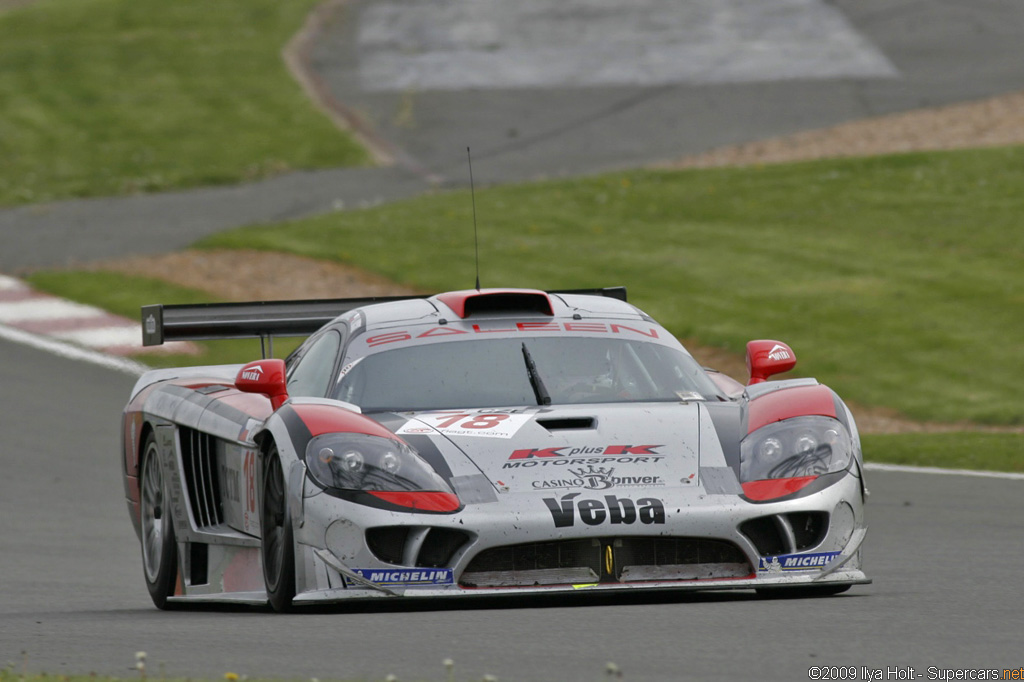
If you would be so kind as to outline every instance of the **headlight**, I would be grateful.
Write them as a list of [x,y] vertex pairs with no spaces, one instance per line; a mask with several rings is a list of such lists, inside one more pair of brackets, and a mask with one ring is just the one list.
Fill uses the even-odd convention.
[[852,441],[848,432],[841,422],[827,417],[812,416],[792,418],[764,426],[746,437],[740,444],[740,482],[813,476],[844,470],[849,466],[852,454]]
[[408,445],[398,440],[362,434],[330,433],[315,437],[309,442],[306,452],[307,471],[311,479],[325,489],[372,492],[379,491],[427,491],[452,492],[446,482]]

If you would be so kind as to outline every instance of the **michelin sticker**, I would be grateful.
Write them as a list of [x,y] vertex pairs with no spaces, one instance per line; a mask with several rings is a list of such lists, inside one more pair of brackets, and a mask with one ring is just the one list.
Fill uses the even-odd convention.
[[823,552],[825,553],[797,554],[761,557],[758,571],[762,573],[782,573],[800,571],[819,570],[824,568],[840,555],[840,552]]
[[361,569],[351,569],[362,578],[382,586],[453,585],[453,571],[449,569]]
[[449,411],[421,414],[407,422],[395,432],[399,435],[412,434],[429,434],[438,432],[450,437],[478,437],[510,439],[533,417],[528,414],[498,413],[492,412],[476,412],[468,411]]

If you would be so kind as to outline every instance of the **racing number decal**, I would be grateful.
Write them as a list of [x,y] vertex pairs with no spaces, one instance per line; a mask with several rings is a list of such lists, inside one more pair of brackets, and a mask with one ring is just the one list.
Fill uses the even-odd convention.
[[[440,423],[436,425],[437,430],[442,430],[453,427],[464,429],[485,429],[497,427],[503,421],[508,419],[511,416],[507,414],[492,414],[474,415],[464,413],[454,415],[449,418],[445,418],[435,415],[431,417],[443,419]],[[459,421],[465,418],[469,419],[455,426]]]
[[525,424],[532,418],[530,414],[500,413],[461,411],[444,411],[422,414],[406,423],[395,433],[400,434],[426,434],[439,432],[449,436],[468,436],[498,438],[510,438]]

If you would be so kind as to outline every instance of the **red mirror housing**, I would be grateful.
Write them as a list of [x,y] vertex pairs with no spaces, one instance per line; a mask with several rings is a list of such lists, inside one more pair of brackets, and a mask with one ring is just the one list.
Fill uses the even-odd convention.
[[265,359],[248,363],[241,368],[236,377],[235,386],[239,391],[266,395],[271,401],[273,409],[277,410],[288,398],[285,376],[285,362],[280,359]]
[[746,363],[750,376],[748,386],[766,381],[769,376],[789,371],[796,366],[796,356],[792,349],[786,344],[780,341],[772,340],[751,340],[747,345]]

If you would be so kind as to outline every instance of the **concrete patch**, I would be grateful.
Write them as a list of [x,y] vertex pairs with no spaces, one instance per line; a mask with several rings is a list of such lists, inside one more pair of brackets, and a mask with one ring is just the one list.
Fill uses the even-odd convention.
[[804,79],[896,77],[899,73],[887,58],[851,26],[842,13],[819,0],[604,0],[384,0],[370,4],[360,16],[358,36],[360,57],[359,76],[363,88],[373,91],[488,89],[505,88],[753,82]]

